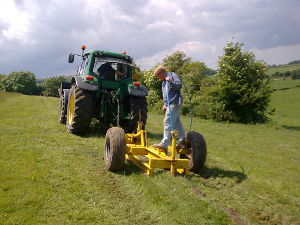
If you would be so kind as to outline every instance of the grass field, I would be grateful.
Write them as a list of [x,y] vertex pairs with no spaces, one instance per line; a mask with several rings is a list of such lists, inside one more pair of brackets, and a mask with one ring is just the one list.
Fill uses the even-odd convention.
[[[0,92],[0,224],[273,224],[300,224],[300,86],[300,80],[274,81],[273,86],[276,90],[273,95],[271,106],[277,108],[270,124],[248,125],[216,122],[194,118],[193,129],[202,133],[206,137],[208,148],[208,157],[206,166],[199,175],[181,176],[171,177],[167,171],[157,171],[153,177],[144,176],[139,170],[129,163],[120,173],[111,173],[103,170],[103,148],[104,134],[98,131],[98,127],[95,123],[86,137],[75,136],[67,133],[65,126],[58,123],[57,115],[59,102],[58,98],[30,96]],[[162,115],[150,114],[148,122],[151,143],[159,141],[162,134]],[[188,127],[189,118],[183,117],[184,126]]]

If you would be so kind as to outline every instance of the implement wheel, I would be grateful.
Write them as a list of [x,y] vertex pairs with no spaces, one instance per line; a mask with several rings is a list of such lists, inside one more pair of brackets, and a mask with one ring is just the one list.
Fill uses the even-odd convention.
[[84,134],[88,131],[90,126],[93,107],[93,100],[92,95],[90,92],[83,90],[79,89],[75,84],[71,87],[68,100],[67,116],[67,120],[66,125],[69,132],[73,134]]
[[200,133],[192,131],[192,132],[187,133],[187,140],[191,148],[191,153],[189,154],[183,154],[182,153],[181,158],[188,158],[189,160],[189,170],[192,172],[198,173],[204,165],[206,160],[207,153],[207,149],[206,142],[204,138]]
[[124,129],[117,127],[113,127],[109,129],[108,128],[105,139],[104,154],[104,160],[105,168],[110,171],[117,171],[123,168],[125,160],[126,142]]
[[60,102],[59,115],[59,122],[63,124],[66,124],[67,113],[68,99],[69,94],[70,90],[68,89],[64,89],[60,98]]

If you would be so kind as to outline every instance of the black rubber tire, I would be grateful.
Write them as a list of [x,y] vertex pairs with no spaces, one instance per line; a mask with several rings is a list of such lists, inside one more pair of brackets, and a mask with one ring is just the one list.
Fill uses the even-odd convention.
[[187,158],[189,158],[189,170],[192,172],[198,173],[204,165],[206,160],[207,153],[207,149],[206,142],[204,138],[200,133],[192,131],[193,132],[188,132],[186,137],[191,147],[191,154],[187,155],[186,159]]
[[130,96],[130,120],[127,127],[126,132],[127,132],[131,133],[135,131],[137,127],[137,123],[140,119],[139,110],[141,113],[141,122],[143,122],[143,129],[145,129],[146,121],[147,120],[148,106],[146,97]]
[[67,112],[68,98],[70,90],[69,89],[65,89],[62,91],[62,95],[60,96],[60,100],[59,117],[59,122],[63,124],[66,124],[67,116]]
[[[66,126],[68,130],[70,133],[79,135],[86,134],[88,131],[90,126],[93,108],[93,99],[92,92],[80,89],[74,84],[73,84],[70,90],[68,101],[67,117]],[[69,115],[71,109],[70,106],[71,98],[75,98],[73,99],[74,105],[74,111],[73,116],[71,121],[69,121],[70,116]]]
[[125,159],[126,144],[125,133],[123,129],[118,127],[113,127],[109,129],[108,129],[106,134],[104,148],[104,161],[105,169],[106,169],[113,172],[120,170],[124,167]]

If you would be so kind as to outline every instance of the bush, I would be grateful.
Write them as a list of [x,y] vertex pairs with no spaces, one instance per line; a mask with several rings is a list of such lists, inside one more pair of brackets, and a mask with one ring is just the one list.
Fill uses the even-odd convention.
[[228,42],[225,48],[224,47],[225,54],[220,57],[219,68],[217,75],[218,81],[218,91],[219,99],[224,105],[223,119],[231,121],[246,123],[250,123],[263,122],[267,120],[267,110],[271,95],[272,92],[270,86],[270,79],[265,79],[266,76],[264,72],[266,67],[263,62],[255,60],[255,56],[250,52],[243,53],[241,50],[242,44],[238,43]]
[[148,93],[147,99],[148,105],[152,106],[151,107],[154,111],[159,110],[161,110],[163,103],[162,99],[161,98],[157,93],[155,90],[150,89]]
[[35,75],[31,72],[27,71],[21,71],[19,72],[12,72],[8,75],[1,79],[2,81],[2,87],[4,91],[9,92],[16,92],[29,95],[32,94],[37,94],[37,90],[36,81]]
[[224,105],[221,101],[219,101],[218,93],[218,89],[216,85],[210,85],[212,86],[207,86],[202,88],[201,91],[194,93],[191,97],[191,102],[186,96],[183,102],[182,109],[182,114],[187,116],[190,112],[190,105],[192,102],[193,114],[193,115],[204,119],[208,119],[221,120],[223,119]]
[[66,80],[64,76],[60,76],[58,77],[53,77],[45,79],[41,84],[42,93],[44,96],[48,96],[59,97],[59,95],[58,90],[61,84],[61,82],[65,82]]

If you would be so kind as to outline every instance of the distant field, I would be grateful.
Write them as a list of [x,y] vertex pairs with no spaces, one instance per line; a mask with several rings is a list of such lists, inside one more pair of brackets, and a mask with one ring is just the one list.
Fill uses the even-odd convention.
[[286,127],[290,126],[290,127],[300,131],[300,79],[296,80],[276,80],[271,83],[273,88],[277,90],[273,93],[272,98],[271,107],[275,107],[275,112],[273,118],[274,122]]
[[[111,173],[103,170],[103,148],[104,134],[98,131],[98,124],[93,125],[89,134],[83,137],[68,134],[64,125],[59,124],[57,117],[59,99],[50,97],[29,96],[0,92],[0,224],[151,224],[265,224],[269,225],[280,224],[300,224],[300,95],[300,80],[282,80],[271,83],[276,90],[273,95],[271,106],[276,108],[271,124],[245,125],[230,123],[221,123],[194,118],[193,129],[202,133],[206,137],[208,148],[208,157],[206,166],[199,175],[181,176],[171,177],[168,171],[157,170],[153,177],[146,177],[137,168],[130,164],[120,173]],[[162,123],[163,115],[149,114],[148,129],[151,143],[159,141],[162,134]],[[183,117],[184,127],[188,127],[189,118]]]
[[[286,65],[273,68],[267,69],[266,72],[267,75],[271,75],[277,72],[282,72],[291,71],[295,70],[300,69],[300,64],[294,64],[292,65]],[[211,78],[212,80],[216,80],[216,75],[212,75],[207,77]]]
[[271,75],[277,72],[282,72],[291,71],[295,70],[300,69],[300,64],[293,64],[291,65],[286,65],[278,67],[268,69],[266,72],[267,75]]

